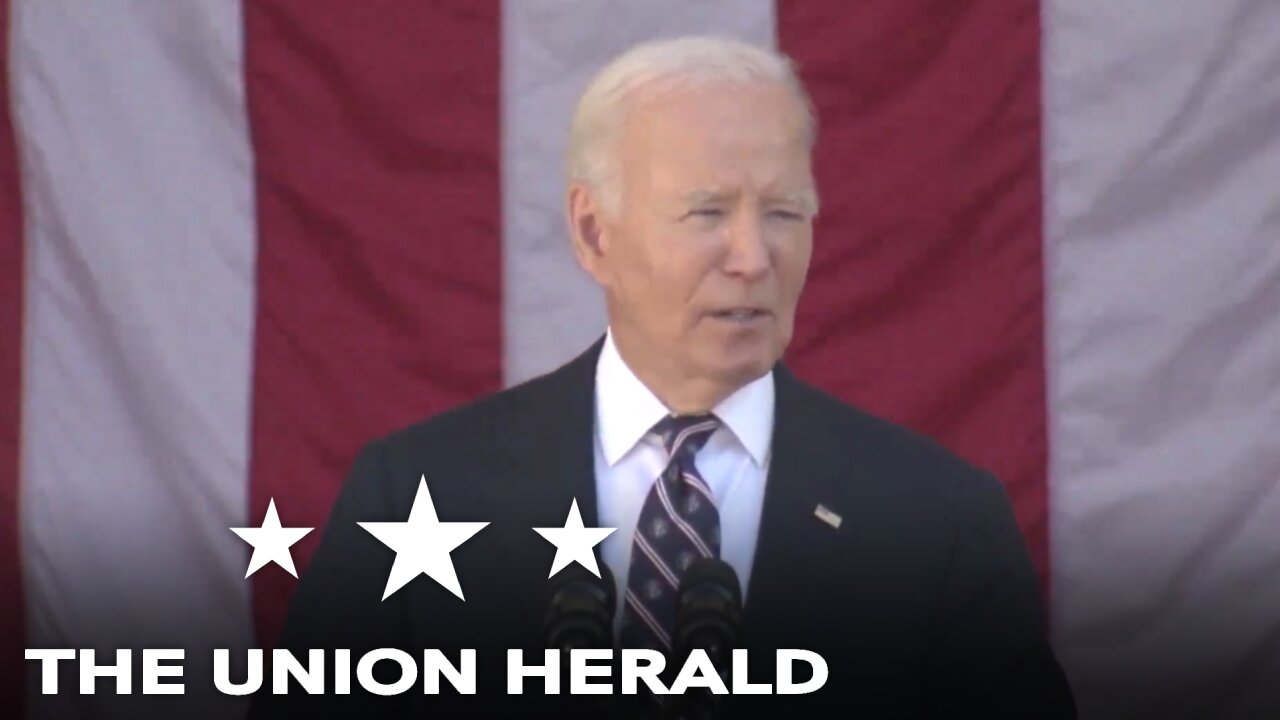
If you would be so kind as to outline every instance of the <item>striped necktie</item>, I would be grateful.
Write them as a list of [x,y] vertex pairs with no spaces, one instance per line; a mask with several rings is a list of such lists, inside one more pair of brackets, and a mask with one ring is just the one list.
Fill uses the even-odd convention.
[[721,424],[713,414],[689,416],[668,416],[654,426],[653,431],[661,438],[669,458],[667,467],[651,488],[642,507],[633,538],[620,636],[620,647],[654,649],[669,653],[676,606],[676,597],[683,571],[698,557],[720,557],[720,531],[719,514],[708,486],[695,466],[694,457]]

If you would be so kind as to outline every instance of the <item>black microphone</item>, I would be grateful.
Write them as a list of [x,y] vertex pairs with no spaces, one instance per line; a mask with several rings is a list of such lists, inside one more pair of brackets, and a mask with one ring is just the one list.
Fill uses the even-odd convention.
[[613,648],[612,623],[616,607],[616,590],[612,574],[607,566],[601,565],[599,578],[576,562],[553,577],[548,590],[547,610],[544,626],[544,647],[566,651],[582,648]]
[[[740,583],[736,573],[730,565],[716,558],[704,558],[695,561],[685,570],[679,588],[673,634],[674,667],[679,669],[695,649],[704,651],[722,679],[727,679],[731,668],[733,650],[740,642],[742,599]],[[706,688],[696,688],[671,702],[672,717],[694,720],[714,717],[720,697]]]
[[[547,603],[543,632],[544,647],[559,651],[562,675],[568,671],[570,651],[578,649],[612,649],[614,645],[613,620],[616,607],[616,591],[614,577],[606,565],[601,564],[599,577],[575,562],[553,577],[548,588]],[[565,697],[563,686],[557,714],[567,715],[587,712],[594,717],[613,717],[617,711],[610,696]]]

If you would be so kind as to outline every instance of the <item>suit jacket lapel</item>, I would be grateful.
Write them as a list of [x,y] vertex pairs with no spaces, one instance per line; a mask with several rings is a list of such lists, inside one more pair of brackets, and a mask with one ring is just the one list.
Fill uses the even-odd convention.
[[820,584],[822,573],[828,572],[829,550],[834,547],[839,525],[847,514],[837,482],[849,472],[848,448],[841,448],[808,396],[815,391],[802,385],[782,364],[775,366],[776,407],[772,449],[754,561],[745,601],[742,627],[747,642],[773,646],[784,639],[776,621],[794,612],[795,593]]
[[536,386],[508,439],[506,457],[508,470],[532,489],[522,497],[547,509],[547,517],[562,521],[569,508],[571,500],[576,499],[584,524],[589,527],[598,525],[598,508],[594,472],[594,394],[596,363],[605,339],[601,336],[591,347],[549,376],[546,382]]

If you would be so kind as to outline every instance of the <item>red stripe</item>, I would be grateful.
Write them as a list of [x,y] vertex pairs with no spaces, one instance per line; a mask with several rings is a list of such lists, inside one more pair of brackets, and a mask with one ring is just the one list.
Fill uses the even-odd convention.
[[[22,716],[25,669],[23,650],[25,642],[25,620],[22,583],[18,509],[21,396],[21,376],[24,268],[22,215],[15,141],[8,103],[3,101],[0,105],[0,707],[5,707],[16,717]],[[8,47],[10,8],[8,0],[0,0],[0,98],[9,98],[9,52]]]
[[1048,549],[1046,489],[1047,447],[1043,334],[1039,24],[1037,3],[988,0],[961,3],[935,2],[810,0],[779,3],[779,45],[797,60],[814,95],[823,129],[815,166],[823,198],[809,285],[799,311],[797,336],[788,359],[801,374],[851,402],[925,432],[997,474],[1009,489],[1047,593]]
[[[499,118],[500,11],[497,0],[440,2],[316,0],[262,0],[246,4],[246,86],[255,153],[259,231],[258,300],[253,397],[250,520],[259,523],[270,498],[275,498],[283,524],[318,528],[293,547],[299,572],[305,569],[338,488],[359,446],[375,436],[501,387],[501,352]],[[254,611],[260,646],[271,647],[276,640],[295,579],[272,564],[254,576]]]

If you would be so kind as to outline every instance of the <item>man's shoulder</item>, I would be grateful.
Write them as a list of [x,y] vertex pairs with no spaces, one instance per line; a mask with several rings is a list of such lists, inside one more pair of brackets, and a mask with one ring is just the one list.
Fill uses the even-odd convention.
[[983,485],[996,482],[991,472],[925,432],[910,425],[906,421],[879,413],[839,397],[816,385],[790,375],[787,380],[795,417],[805,425],[804,432],[815,434],[823,445],[859,468],[859,477],[871,478],[916,490],[938,490],[938,485],[975,484]]
[[934,437],[901,421],[850,403],[808,383],[796,382],[788,393],[795,408],[791,414],[802,426],[784,432],[810,433],[819,438],[810,446],[824,459],[805,463],[805,468],[822,467],[821,475],[832,478],[834,483],[823,488],[838,505],[874,514],[876,526],[890,529],[896,536],[923,542],[930,538],[948,544],[960,528],[975,524],[1011,528],[1015,517],[1011,498],[1004,484],[992,470],[966,457]]
[[563,378],[552,372],[522,382],[507,388],[497,390],[390,431],[373,441],[390,451],[429,448],[447,448],[460,449],[481,442],[490,443],[501,440],[535,427],[541,418],[550,423],[570,404],[577,400],[565,392]]

